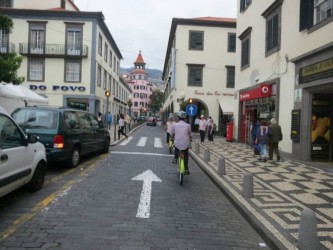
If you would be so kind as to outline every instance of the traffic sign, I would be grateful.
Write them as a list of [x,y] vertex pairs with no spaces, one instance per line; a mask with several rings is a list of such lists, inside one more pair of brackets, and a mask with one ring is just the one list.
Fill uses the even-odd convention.
[[186,106],[186,111],[187,115],[191,116],[195,116],[197,113],[197,106],[193,104],[190,104]]

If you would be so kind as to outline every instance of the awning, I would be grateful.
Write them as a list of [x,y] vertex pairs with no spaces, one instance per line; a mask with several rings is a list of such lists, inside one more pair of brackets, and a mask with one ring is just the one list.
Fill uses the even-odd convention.
[[224,115],[229,114],[234,114],[234,106],[236,105],[236,101],[234,99],[230,99],[222,98],[224,99],[220,98],[222,99],[218,99],[218,101],[222,110],[222,111]]

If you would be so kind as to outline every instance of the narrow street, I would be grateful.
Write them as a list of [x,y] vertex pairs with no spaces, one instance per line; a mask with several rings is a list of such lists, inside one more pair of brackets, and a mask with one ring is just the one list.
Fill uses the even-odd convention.
[[[185,177],[184,186],[179,186],[177,168],[171,162],[172,158],[165,144],[165,134],[161,126],[151,127],[144,126],[112,148],[108,155],[87,159],[83,164],[78,166],[79,171],[68,170],[76,173],[62,177],[56,182],[37,193],[27,194],[20,198],[20,192],[16,192],[14,196],[4,197],[1,201],[1,221],[6,222],[6,227],[1,226],[1,238],[0,249],[48,248],[69,249],[236,249],[268,249],[265,243],[255,231],[235,209],[229,201],[194,162],[190,160],[191,175]],[[31,204],[23,211],[18,208],[23,204]],[[11,202],[6,206],[6,198],[11,198]]]

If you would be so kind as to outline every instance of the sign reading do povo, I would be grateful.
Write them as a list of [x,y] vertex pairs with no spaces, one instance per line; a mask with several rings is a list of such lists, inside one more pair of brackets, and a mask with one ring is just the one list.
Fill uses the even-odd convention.
[[36,90],[45,91],[49,89],[47,88],[51,88],[52,91],[57,91],[59,90],[67,92],[72,91],[72,92],[77,91],[82,92],[86,91],[86,87],[82,86],[64,85],[53,85],[49,86],[43,85],[36,85],[30,84],[32,85],[29,85],[30,90]]

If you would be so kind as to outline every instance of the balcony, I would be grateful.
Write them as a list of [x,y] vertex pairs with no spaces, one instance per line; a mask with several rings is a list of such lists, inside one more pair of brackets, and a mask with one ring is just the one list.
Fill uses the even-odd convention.
[[88,46],[84,45],[80,47],[71,48],[65,45],[53,44],[46,44],[44,48],[43,44],[42,46],[36,46],[34,43],[33,45],[28,43],[20,43],[19,53],[23,55],[27,55],[31,56],[31,55],[44,57],[65,58],[63,57],[70,58],[79,58],[88,57]]
[[0,44],[0,54],[15,53],[15,45],[12,43],[6,43],[4,44]]

